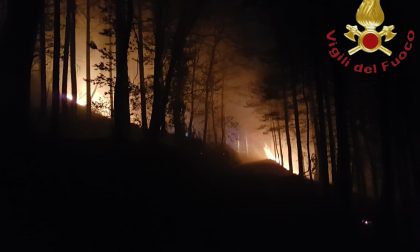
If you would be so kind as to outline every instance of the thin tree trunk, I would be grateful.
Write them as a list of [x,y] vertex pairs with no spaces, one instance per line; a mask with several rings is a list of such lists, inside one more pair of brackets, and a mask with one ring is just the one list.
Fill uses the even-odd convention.
[[301,136],[300,127],[299,112],[299,108],[297,100],[297,86],[298,84],[296,80],[292,82],[292,88],[293,92],[292,96],[293,96],[294,115],[295,125],[296,136],[296,140],[298,159],[298,166],[299,176],[302,177],[304,176],[304,171],[303,156],[302,147]]
[[334,124],[333,124],[331,108],[330,95],[328,91],[327,90],[325,97],[326,106],[327,118],[328,130],[329,146],[330,150],[331,166],[331,172],[333,184],[335,182],[336,178],[337,167],[336,158],[336,149],[334,133]]
[[283,152],[282,141],[280,123],[280,121],[281,120],[277,119],[277,127],[279,142],[280,157],[281,161],[280,162],[281,166],[285,167],[284,166],[284,161]]
[[72,112],[75,112],[77,109],[78,94],[77,87],[76,63],[76,9],[76,5],[75,0],[70,0],[71,12],[71,28],[70,55],[70,64],[71,78],[72,98],[71,102],[72,106]]
[[209,108],[209,101],[210,87],[212,79],[213,71],[215,60],[217,48],[220,41],[220,39],[216,37],[210,54],[210,60],[208,68],[206,75],[205,88],[205,96],[204,107],[205,105],[204,112],[204,123],[203,138],[203,142],[206,143],[207,139],[208,116]]
[[[309,178],[312,182],[313,178],[312,169],[312,165],[310,149],[310,115],[308,98],[306,95],[305,89],[305,85],[303,85],[302,94],[303,92],[303,98],[305,103],[306,115],[306,140],[307,156],[308,166]],[[302,83],[305,83],[305,79],[304,82]]]
[[325,122],[324,103],[323,101],[324,97],[324,83],[323,85],[322,80],[319,75],[316,83],[317,87],[316,88],[316,94],[318,114],[318,135],[317,139],[318,159],[319,179],[324,190],[326,192],[329,184],[328,165],[328,160],[326,148],[326,127]]
[[274,119],[272,119],[272,121],[273,133],[272,131],[273,136],[275,139],[276,145],[275,143],[276,148],[275,149],[276,159],[279,160],[279,164],[281,164],[280,158],[281,154],[280,155],[281,149],[281,141],[280,137],[277,133],[277,127]]
[[225,111],[224,94],[224,77],[223,79],[221,89],[221,144],[224,145],[226,144],[226,135],[225,130],[226,132],[225,125]]
[[[114,69],[113,68],[113,59],[112,54],[113,46],[112,35],[110,35],[109,40],[109,51],[110,55],[109,62],[109,87],[110,105],[110,115],[111,119],[114,119],[114,84],[113,77],[114,79],[113,73]],[[110,28],[111,30],[112,28],[112,24]]]
[[42,116],[46,115],[47,109],[47,89],[46,68],[46,41],[45,32],[46,34],[45,27],[45,8],[42,9],[40,24],[40,49],[39,47],[40,51],[39,50],[40,56],[40,89],[40,109]]
[[373,189],[373,197],[376,198],[379,196],[378,179],[378,174],[377,165],[375,161],[373,153],[371,149],[370,143],[367,139],[367,134],[366,130],[362,128],[361,131],[363,142],[361,143],[365,146],[366,150],[366,154],[369,160],[371,169],[372,171],[372,176],[371,180]]
[[218,137],[216,124],[215,119],[215,103],[214,99],[215,87],[215,83],[213,82],[211,90],[211,111],[212,121],[213,135],[215,143],[216,145],[218,142]]
[[52,129],[53,133],[57,133],[58,127],[59,121],[58,121],[60,102],[59,73],[60,75],[60,42],[61,44],[60,37],[60,0],[54,0],[54,45],[53,68],[53,73],[52,96]]
[[62,81],[61,96],[62,110],[63,114],[66,114],[68,109],[68,100],[67,96],[68,88],[68,77],[69,61],[70,45],[70,41],[72,25],[71,26],[72,19],[71,14],[72,16],[71,1],[72,0],[67,0],[66,13],[66,25],[65,30],[64,45],[63,66],[62,77]]
[[207,137],[208,135],[207,130],[208,132],[209,110],[209,101],[210,91],[210,87],[206,85],[205,89],[205,93],[204,110],[204,121],[203,138],[203,142],[206,143],[207,141]]
[[138,7],[137,9],[138,15],[137,19],[138,23],[137,22],[138,30],[138,59],[140,78],[140,90],[141,118],[141,126],[144,132],[148,129],[147,118],[147,112],[146,89],[145,77],[144,64],[144,55],[143,30],[142,7],[142,1],[140,0],[137,3]]
[[154,39],[155,45],[154,66],[153,89],[153,98],[152,113],[150,123],[150,129],[153,135],[157,135],[161,128],[160,119],[162,104],[163,82],[163,61],[165,34],[164,16],[165,0],[158,0],[153,2],[154,28]]
[[276,134],[274,122],[272,118],[270,118],[270,120],[271,124],[270,122],[271,129],[270,130],[272,135],[274,148],[275,159],[277,160],[277,159],[279,155],[277,139],[277,134]]
[[209,85],[210,84],[206,83],[205,90],[204,111],[204,124],[203,135],[203,139],[204,145],[207,141],[207,137],[208,121],[208,113],[209,107],[208,109],[209,103]]
[[[349,130],[347,110],[346,106],[347,102],[347,93],[346,86],[347,84],[345,80],[336,80],[335,85],[334,96],[336,116],[337,140],[337,180],[336,187],[338,190],[340,200],[346,210],[347,209],[346,215],[349,216],[350,212],[352,197],[352,184],[350,167],[349,148],[349,139],[348,132]],[[350,225],[352,223],[347,223]]]
[[289,170],[293,175],[293,168],[292,151],[291,140],[290,136],[289,123],[289,119],[288,102],[288,98],[286,88],[286,84],[283,84],[283,103],[285,119],[285,125],[286,137],[288,153],[288,158]]
[[358,192],[362,197],[367,197],[367,190],[365,174],[365,170],[367,167],[363,164],[366,164],[365,146],[361,146],[361,140],[359,136],[359,129],[354,120],[351,120],[350,123],[351,123],[350,127],[351,141],[352,150],[350,154],[352,162],[352,166],[351,170],[354,175],[354,177]]
[[173,119],[175,131],[175,135],[180,139],[185,137],[185,129],[184,110],[185,112],[184,95],[185,83],[187,75],[186,65],[186,61],[182,58],[178,65],[177,75],[177,80],[176,84],[174,88],[173,114]]
[[197,50],[195,57],[194,57],[192,74],[191,87],[191,95],[190,93],[191,102],[190,117],[188,129],[188,136],[191,137],[192,137],[192,129],[195,112],[195,88],[196,74],[196,70],[199,58],[199,51]]
[[92,97],[91,90],[91,64],[90,53],[91,27],[90,0],[86,0],[86,10],[87,8],[86,15],[86,111],[88,116],[92,115],[91,114]]

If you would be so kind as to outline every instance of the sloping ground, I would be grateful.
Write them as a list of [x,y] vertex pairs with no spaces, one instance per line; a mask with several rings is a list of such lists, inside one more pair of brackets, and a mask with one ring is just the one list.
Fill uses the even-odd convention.
[[8,222],[2,226],[8,231],[6,237],[15,250],[6,249],[1,251],[202,251],[281,251],[292,246],[293,250],[310,249],[336,250],[333,244],[340,243],[346,248],[359,246],[358,234],[353,232],[346,218],[333,201],[322,197],[319,186],[292,176],[285,176],[278,166],[267,161],[239,166],[229,151],[205,148],[198,142],[172,144],[170,139],[164,145],[150,142],[120,144],[107,140],[59,140],[38,139],[30,142],[19,152],[10,157],[12,164],[3,170],[8,200],[4,203]]
[[243,164],[237,167],[237,169],[243,172],[245,172],[257,174],[269,174],[275,176],[289,176],[291,175],[288,170],[281,166],[277,163],[271,160],[261,160]]

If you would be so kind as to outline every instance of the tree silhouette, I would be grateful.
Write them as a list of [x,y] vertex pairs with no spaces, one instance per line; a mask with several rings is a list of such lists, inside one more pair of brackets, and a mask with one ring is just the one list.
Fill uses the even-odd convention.
[[77,102],[78,98],[77,83],[76,62],[76,4],[75,0],[70,0],[69,2],[69,6],[71,13],[70,24],[71,22],[70,39],[70,62],[71,80],[72,98],[71,103],[72,113],[74,113],[77,109]]
[[122,1],[116,1],[116,18],[115,22],[116,42],[116,70],[117,74],[115,88],[115,133],[117,138],[126,138],[129,130],[130,117],[129,106],[129,85],[127,59],[130,36],[133,16],[133,4],[132,0],[126,0]]
[[61,15],[60,17],[61,11],[61,5],[60,0],[54,0],[54,45],[53,68],[53,81],[52,88],[53,86],[52,95],[52,131],[55,132],[58,130],[59,119],[60,101],[60,92],[59,88],[60,84],[59,82],[60,72],[60,64],[61,42],[61,31],[60,23]]
[[87,115],[91,117],[92,107],[91,109],[92,104],[92,100],[91,81],[92,83],[91,76],[91,2],[90,0],[86,0],[86,105]]
[[41,114],[45,116],[47,112],[47,73],[46,52],[46,20],[45,5],[42,9],[39,26],[39,42],[40,46],[39,46],[40,68],[40,104]]
[[138,55],[138,59],[140,79],[140,93],[141,115],[141,125],[144,132],[148,129],[147,114],[146,88],[145,75],[145,71],[144,67],[145,63],[144,54],[144,45],[143,26],[144,28],[143,19],[143,0],[138,0],[137,3],[137,39]]
[[62,83],[61,92],[62,110],[65,115],[68,111],[68,97],[67,93],[68,91],[68,75],[69,65],[70,47],[70,43],[73,42],[71,38],[72,36],[72,26],[73,28],[72,21],[73,23],[72,16],[72,6],[71,0],[67,0],[66,13],[66,22],[64,42],[64,53],[63,60]]

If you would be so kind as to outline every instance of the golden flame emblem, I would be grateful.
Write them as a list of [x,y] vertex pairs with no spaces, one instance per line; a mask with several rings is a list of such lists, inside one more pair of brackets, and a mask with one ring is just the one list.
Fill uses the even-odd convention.
[[384,13],[380,4],[380,0],[363,0],[363,1],[357,11],[356,15],[356,19],[357,23],[363,27],[365,31],[360,31],[356,25],[346,25],[348,32],[344,34],[346,38],[352,41],[356,42],[355,36],[359,37],[358,38],[358,45],[348,51],[349,55],[352,55],[361,50],[366,52],[371,53],[375,52],[379,50],[389,56],[392,56],[392,51],[388,49],[382,45],[382,39],[385,38],[384,41],[387,42],[393,39],[397,35],[393,31],[395,27],[392,25],[388,26],[384,26],[380,32],[377,31],[377,28],[382,25],[385,19]]

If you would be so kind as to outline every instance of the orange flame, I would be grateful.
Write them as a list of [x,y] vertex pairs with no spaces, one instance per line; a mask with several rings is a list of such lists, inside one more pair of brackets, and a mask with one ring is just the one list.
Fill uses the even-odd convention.
[[266,143],[264,147],[264,152],[267,159],[272,160],[280,164],[280,162],[279,158],[274,155],[270,148]]

